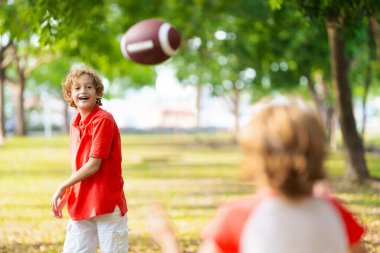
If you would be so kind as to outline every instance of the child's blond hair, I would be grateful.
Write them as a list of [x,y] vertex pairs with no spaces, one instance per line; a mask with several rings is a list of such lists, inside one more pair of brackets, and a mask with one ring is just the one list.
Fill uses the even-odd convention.
[[[99,76],[92,70],[88,68],[84,67],[82,68],[71,71],[63,81],[62,84],[62,93],[65,101],[72,107],[77,108],[77,107],[71,97],[71,91],[72,87],[75,83],[78,78],[83,75],[86,74],[91,78],[97,95],[100,97],[103,95],[104,90],[104,86]],[[97,104],[102,105],[101,98],[97,99]]]
[[325,139],[324,130],[320,120],[316,113],[304,102],[300,98],[284,97],[262,101],[256,108],[260,107],[240,137],[240,143],[246,158],[246,162],[245,171],[259,181],[268,185],[277,192],[278,192],[289,198],[295,198],[311,194],[315,182],[325,178],[325,173],[323,169],[323,162],[325,155]]

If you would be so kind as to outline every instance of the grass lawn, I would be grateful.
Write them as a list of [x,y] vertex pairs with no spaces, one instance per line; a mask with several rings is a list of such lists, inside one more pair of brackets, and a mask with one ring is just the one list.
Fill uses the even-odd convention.
[[[153,203],[161,203],[165,208],[175,228],[184,252],[196,252],[200,241],[200,231],[213,217],[218,206],[227,200],[247,195],[254,191],[253,185],[239,179],[239,165],[242,159],[237,145],[233,143],[232,138],[225,134],[209,134],[197,135],[173,134],[171,135],[123,135],[123,169],[128,207],[128,222],[130,229],[130,252],[161,252],[151,237],[145,220]],[[50,199],[59,183],[69,175],[70,171],[68,155],[68,136],[61,136],[48,139],[42,137],[8,138],[4,147],[0,147],[0,252],[60,252],[65,236],[65,228],[68,216],[65,211],[63,220],[53,218],[50,211]],[[338,153],[330,156],[326,164],[332,184],[337,193],[358,216],[368,229],[365,240],[370,253],[380,252],[380,194],[368,186],[356,187],[341,184],[344,164],[342,154]],[[371,174],[380,177],[380,156],[367,154],[367,160]]]

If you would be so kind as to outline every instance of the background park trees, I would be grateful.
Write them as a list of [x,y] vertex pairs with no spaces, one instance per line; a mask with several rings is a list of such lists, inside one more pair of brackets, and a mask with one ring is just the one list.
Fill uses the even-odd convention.
[[[213,95],[225,97],[231,104],[231,109],[237,120],[239,116],[239,101],[242,92],[249,92],[254,101],[265,95],[277,92],[299,92],[313,99],[324,120],[328,134],[332,131],[334,113],[338,116],[346,151],[347,174],[351,180],[361,180],[369,177],[364,157],[363,138],[359,133],[353,111],[353,98],[362,96],[364,105],[368,94],[375,94],[378,85],[379,54],[379,4],[375,1],[302,1],[263,0],[226,2],[222,1],[177,1],[173,0],[159,1],[86,0],[82,1],[32,1],[21,0],[17,1],[1,1],[0,25],[0,143],[5,135],[4,86],[11,87],[17,117],[15,135],[26,135],[26,128],[23,95],[26,89],[43,85],[52,93],[59,92],[61,79],[74,63],[85,63],[96,69],[120,90],[154,84],[155,68],[134,64],[124,60],[120,52],[119,40],[128,27],[142,19],[155,17],[164,19],[175,25],[182,34],[182,47],[173,59],[166,64],[176,69],[178,77],[184,84],[197,85],[199,93],[205,84],[213,88]],[[116,96],[118,91],[107,96]],[[198,111],[202,107],[198,102]]]
[[[376,26],[376,21],[370,24],[369,20],[372,20],[380,6],[378,2],[372,1],[333,1],[329,2],[311,1],[307,2],[301,1],[293,1],[293,5],[297,8],[303,11],[304,15],[316,20],[324,20],[328,37],[328,41],[330,52],[330,62],[332,77],[333,90],[337,100],[337,105],[340,127],[345,145],[346,159],[347,177],[353,180],[360,180],[368,178],[369,176],[364,156],[364,150],[363,141],[358,132],[353,111],[352,92],[349,77],[349,71],[350,65],[347,46],[357,30],[363,27],[369,29],[363,24],[368,24]],[[277,1],[277,4],[282,5],[283,1]],[[276,1],[272,1],[274,6]],[[368,60],[370,62],[371,55]]]

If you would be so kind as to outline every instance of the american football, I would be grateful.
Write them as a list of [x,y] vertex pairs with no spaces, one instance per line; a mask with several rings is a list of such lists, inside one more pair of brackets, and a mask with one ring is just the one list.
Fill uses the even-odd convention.
[[164,62],[172,56],[180,46],[181,40],[180,34],[171,24],[159,19],[147,19],[139,22],[129,28],[122,38],[120,43],[121,45],[121,50],[124,57],[137,63],[149,65],[152,65]]

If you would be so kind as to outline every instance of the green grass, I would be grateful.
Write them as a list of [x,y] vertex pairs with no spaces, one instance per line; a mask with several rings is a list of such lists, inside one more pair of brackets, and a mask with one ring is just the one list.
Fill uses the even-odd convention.
[[[225,201],[247,195],[254,191],[253,185],[239,180],[239,165],[242,158],[238,147],[230,135],[222,134],[192,135],[175,134],[171,135],[122,135],[123,153],[123,171],[125,182],[125,190],[129,207],[128,222],[131,229],[130,234],[130,252],[161,252],[152,239],[146,223],[146,217],[153,203],[161,203],[165,208],[175,228],[184,252],[196,252],[200,241],[200,232],[215,214],[216,208]],[[65,211],[63,220],[53,218],[49,208],[50,199],[58,184],[70,174],[68,154],[68,136],[49,138],[9,138],[0,150],[0,252],[60,252],[65,236],[65,228],[68,216]],[[326,164],[332,184],[337,193],[358,216],[368,229],[365,239],[370,253],[379,252],[380,230],[380,194],[368,187],[353,187],[340,184],[344,169],[343,155],[339,153],[330,156]],[[380,176],[380,158],[375,155],[366,155],[371,175]]]

